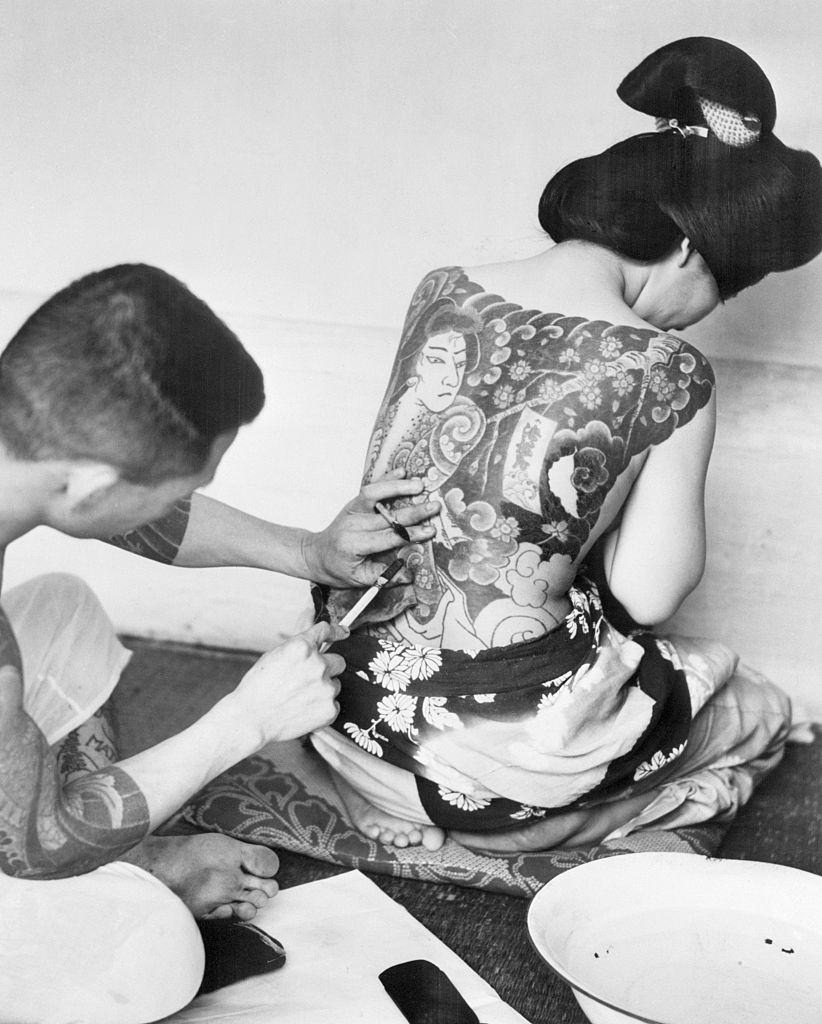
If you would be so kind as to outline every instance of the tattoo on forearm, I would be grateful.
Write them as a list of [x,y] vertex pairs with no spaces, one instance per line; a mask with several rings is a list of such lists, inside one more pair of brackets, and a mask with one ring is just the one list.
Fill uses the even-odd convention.
[[191,499],[185,499],[178,502],[173,509],[162,518],[125,534],[110,538],[108,542],[123,549],[147,558],[167,564],[173,563],[180,549],[189,521],[191,505]]
[[129,775],[117,766],[112,766],[77,778],[65,788],[56,818],[61,834],[69,840],[66,844],[74,856],[69,874],[77,873],[78,862],[87,864],[86,871],[100,865],[102,852],[105,862],[114,859],[140,841],[148,831],[149,817],[146,801],[142,792]]
[[58,768],[64,785],[74,780],[77,776],[89,773],[108,766],[118,760],[119,754],[113,725],[110,719],[110,710],[107,704],[85,723],[68,735],[62,742],[56,752]]

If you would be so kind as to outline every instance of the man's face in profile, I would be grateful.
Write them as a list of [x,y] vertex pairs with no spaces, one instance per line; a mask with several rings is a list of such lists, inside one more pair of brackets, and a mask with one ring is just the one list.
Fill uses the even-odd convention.
[[118,479],[109,486],[93,494],[50,524],[65,533],[77,537],[104,539],[126,532],[163,517],[182,499],[190,497],[193,492],[211,481],[222,458],[238,433],[234,430],[220,435],[214,440],[207,462],[198,472],[187,475],[171,477],[149,484],[140,484]]

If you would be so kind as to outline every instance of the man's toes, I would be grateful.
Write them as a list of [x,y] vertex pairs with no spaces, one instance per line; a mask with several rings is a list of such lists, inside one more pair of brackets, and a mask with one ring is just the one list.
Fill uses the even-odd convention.
[[250,921],[256,916],[258,908],[251,902],[243,901],[237,901],[232,904],[234,916],[242,921]]
[[241,863],[245,871],[252,875],[266,877],[271,877],[276,874],[279,868],[279,859],[274,851],[264,846],[253,844],[242,844],[241,857]]
[[406,834],[410,845],[420,845],[423,838],[422,832],[418,828],[414,828]]
[[276,880],[272,878],[263,878],[245,874],[242,880],[244,888],[248,890],[260,890],[265,894],[267,898],[273,898],[279,890],[279,886]]
[[234,912],[231,904],[222,904],[201,917],[205,920],[218,919],[226,919],[232,917]]
[[264,892],[258,889],[243,890],[241,902],[249,903],[260,910],[265,904],[269,902],[269,896]]

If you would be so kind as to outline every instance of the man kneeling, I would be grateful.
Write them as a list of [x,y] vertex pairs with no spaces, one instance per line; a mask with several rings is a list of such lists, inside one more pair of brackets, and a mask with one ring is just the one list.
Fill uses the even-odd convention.
[[[222,835],[159,837],[150,834],[205,783],[270,741],[291,739],[333,721],[342,658],[321,648],[346,632],[321,623],[261,657],[235,689],[185,731],[142,753],[120,761],[107,702],[129,657],[92,592],[72,576],[54,575],[31,581],[4,595],[0,617],[0,902],[4,922],[0,947],[0,1022],[139,1024],[171,1014],[195,995],[203,972],[203,946],[193,917],[250,919],[277,891],[275,853]],[[180,282],[154,267],[120,266],[88,276],[54,296],[28,319],[0,357],[0,549],[40,524],[73,536],[105,539],[142,556],[183,566],[245,565],[348,585],[369,584],[379,572],[370,555],[399,544],[373,511],[375,500],[419,494],[422,484],[395,476],[365,489],[320,533],[276,526],[192,492],[210,480],[240,426],[256,417],[264,401],[261,372],[229,329]],[[419,539],[431,534],[422,508],[404,518]]]

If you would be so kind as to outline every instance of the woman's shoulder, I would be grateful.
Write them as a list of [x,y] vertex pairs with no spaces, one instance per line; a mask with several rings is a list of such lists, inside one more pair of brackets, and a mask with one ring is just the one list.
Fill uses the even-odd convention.
[[712,386],[715,380],[710,360],[699,348],[678,335],[664,331],[636,317],[630,309],[611,308],[610,304],[593,312],[586,302],[530,301],[512,284],[511,289],[488,287],[487,276],[494,285],[500,268],[507,269],[508,264],[469,268],[454,264],[431,269],[421,280],[412,299],[409,316],[413,319],[427,308],[445,302],[460,306],[468,305],[486,326],[493,324],[496,331],[503,321],[507,332],[515,328],[521,334],[536,331],[544,338],[552,340],[555,349],[566,342],[574,347],[578,356],[634,354],[647,368],[673,364]]
[[[713,368],[707,356],[693,344],[677,335],[648,328],[642,328],[643,360],[644,366],[643,381],[638,398],[638,418],[645,445],[661,443],[677,429],[689,423],[701,409],[708,405],[715,390],[715,377]],[[636,338],[638,329],[625,328],[627,338]]]
[[709,358],[696,346],[679,335],[661,330],[650,325],[624,324],[615,323],[603,325],[603,332],[609,336],[621,341],[625,350],[634,349],[647,353],[652,367],[658,364],[670,364],[675,363],[699,378],[714,382],[714,372]]
[[[709,359],[697,346],[675,334],[657,332],[657,337],[664,340],[665,357],[651,371],[651,391],[671,404],[678,414],[678,425],[683,425],[691,420],[696,412],[708,404],[716,388],[715,372]],[[654,376],[662,387],[654,388]],[[684,407],[677,407],[684,401]]]
[[704,376],[708,377],[715,383],[715,376],[713,367],[707,355],[699,348],[687,340],[675,336],[678,343],[680,352],[687,355],[693,361],[695,366],[700,368]]

